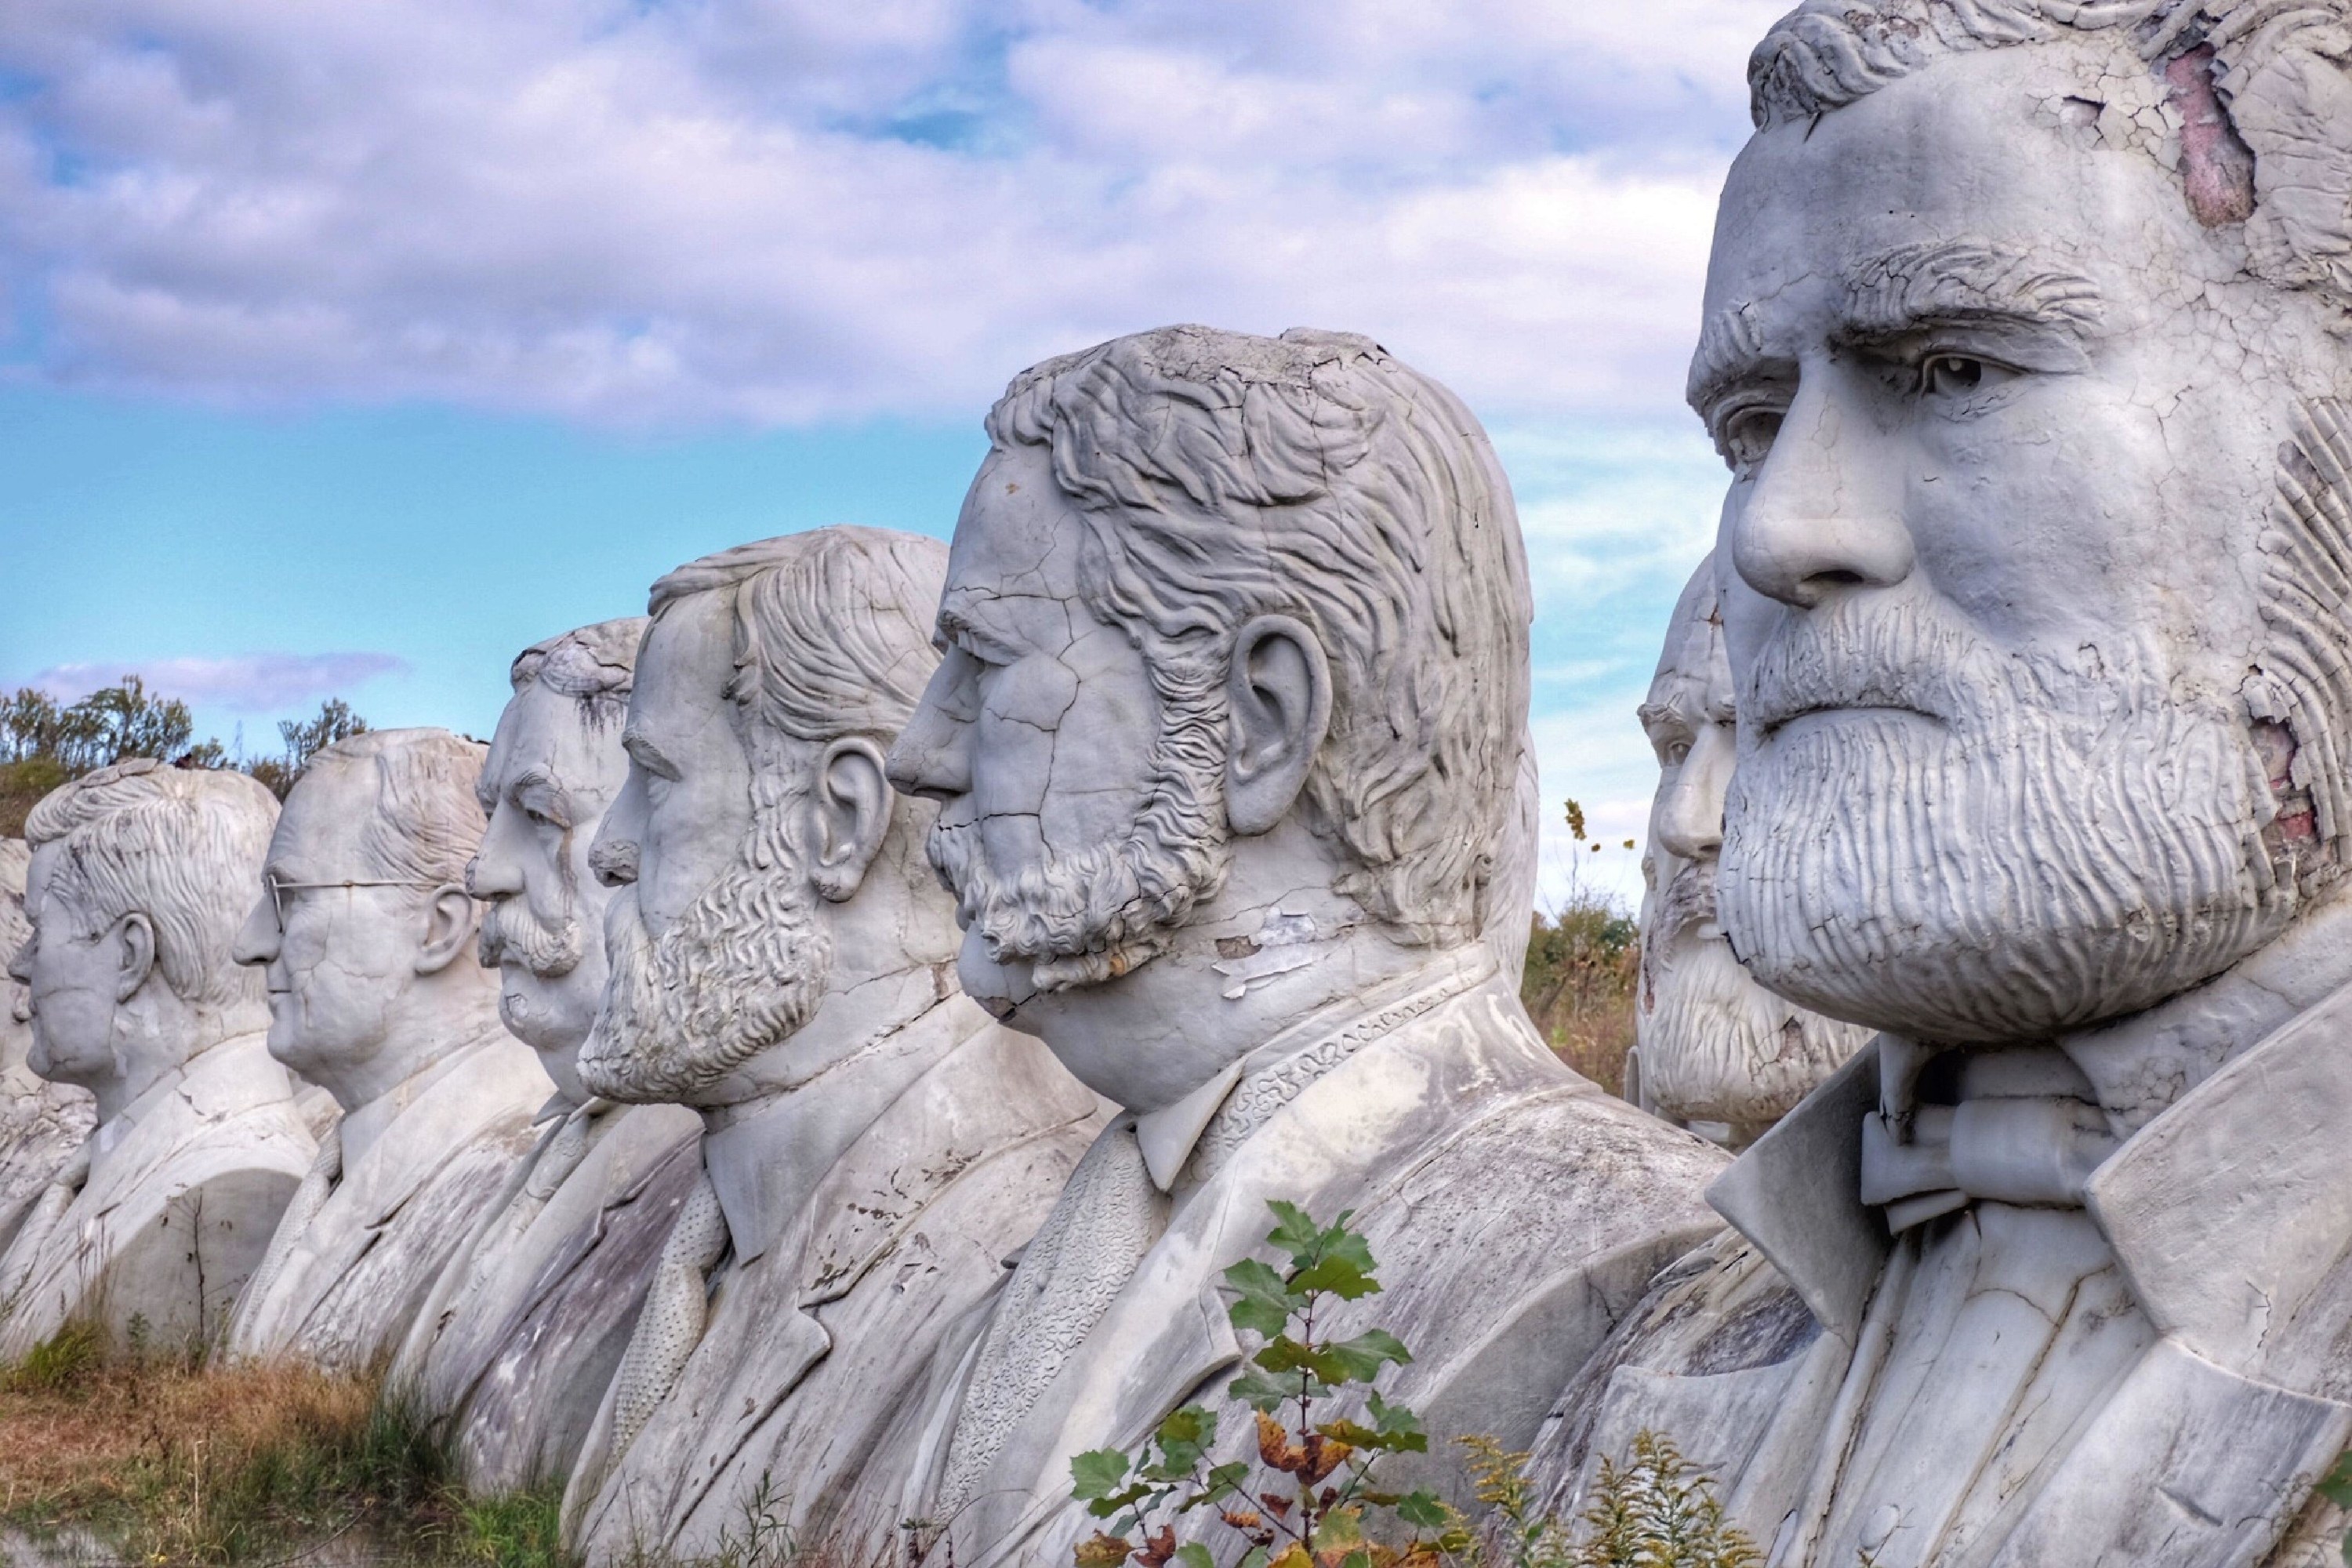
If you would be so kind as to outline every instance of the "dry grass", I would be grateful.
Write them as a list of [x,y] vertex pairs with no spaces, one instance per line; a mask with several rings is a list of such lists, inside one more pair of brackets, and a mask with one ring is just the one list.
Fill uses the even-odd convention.
[[1521,985],[1522,1000],[1547,1041],[1569,1065],[1614,1095],[1622,1092],[1625,1055],[1634,1039],[1634,1002],[1640,960],[1636,923],[1600,902],[1587,902],[1536,918]]
[[92,1334],[68,1332],[0,1376],[0,1519],[30,1531],[89,1530],[128,1559],[153,1564],[229,1564],[278,1560],[300,1547],[356,1531],[397,1557],[419,1563],[479,1562],[525,1568],[560,1564],[552,1495],[488,1501],[467,1498],[448,1483],[445,1455],[396,1405],[381,1400],[375,1381],[282,1366],[210,1369],[184,1361],[108,1353]]

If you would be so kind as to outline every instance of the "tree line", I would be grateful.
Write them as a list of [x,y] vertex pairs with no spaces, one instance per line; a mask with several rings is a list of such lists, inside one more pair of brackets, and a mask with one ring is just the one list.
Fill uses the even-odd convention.
[[184,701],[149,691],[139,676],[128,676],[70,704],[29,686],[0,699],[0,837],[21,837],[25,817],[43,795],[72,779],[127,758],[149,757],[186,768],[233,769],[248,773],[283,800],[317,751],[370,728],[341,698],[331,698],[308,720],[278,721],[279,752],[247,757],[240,742],[234,752],[215,738],[195,739],[193,714]]

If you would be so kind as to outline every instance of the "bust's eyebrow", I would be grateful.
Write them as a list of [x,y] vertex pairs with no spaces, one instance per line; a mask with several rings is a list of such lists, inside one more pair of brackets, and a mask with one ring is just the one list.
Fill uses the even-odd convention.
[[989,625],[995,617],[993,601],[987,595],[969,587],[950,588],[942,598],[936,623],[940,638],[987,663],[1001,665],[1015,662],[1021,654],[1007,637]]
[[1732,384],[1755,376],[1766,363],[1761,331],[1754,304],[1745,302],[1716,311],[1704,324],[1687,376],[1686,401],[1704,418],[1710,405]]
[[2078,343],[2095,334],[2105,315],[2105,301],[2093,280],[2016,246],[1958,239],[1904,246],[1860,258],[1846,268],[1842,279],[1842,337],[1853,342],[1883,341],[1944,325],[2021,329],[2057,333]]
[[681,776],[679,771],[661,751],[636,728],[631,726],[625,729],[622,740],[623,748],[629,757],[646,771],[665,779],[676,780]]

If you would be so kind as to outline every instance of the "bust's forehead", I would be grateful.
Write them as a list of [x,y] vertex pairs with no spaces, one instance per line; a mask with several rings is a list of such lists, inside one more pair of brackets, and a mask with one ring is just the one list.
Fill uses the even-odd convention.
[[2113,268],[2122,258],[2144,259],[2169,236],[2187,245],[2199,233],[2166,158],[2178,148],[2160,74],[2114,29],[2043,43],[1948,54],[1843,108],[1758,132],[1736,160],[1719,210],[1708,289],[1708,310],[1837,287],[1884,252],[1932,241],[1972,240],[2038,253],[2074,269]]
[[314,762],[298,784],[281,811],[270,842],[268,862],[271,869],[294,880],[314,876],[327,880],[361,877],[366,873],[347,864],[354,854],[368,817],[377,810],[375,770],[372,760],[327,756]]

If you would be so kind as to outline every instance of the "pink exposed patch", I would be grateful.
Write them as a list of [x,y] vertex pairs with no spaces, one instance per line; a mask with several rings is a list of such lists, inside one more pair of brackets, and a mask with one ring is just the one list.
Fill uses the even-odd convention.
[[2170,89],[2169,101],[2182,118],[2182,161],[2188,204],[2200,223],[2210,228],[2242,222],[2254,211],[2253,155],[2234,129],[2213,85],[2214,50],[2210,45],[2200,45],[2167,61],[2163,74]]

